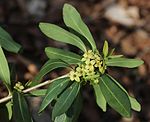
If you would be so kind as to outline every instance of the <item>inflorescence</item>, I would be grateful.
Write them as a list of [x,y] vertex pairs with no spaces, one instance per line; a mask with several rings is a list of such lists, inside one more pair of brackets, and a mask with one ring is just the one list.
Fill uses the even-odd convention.
[[104,74],[105,70],[106,70],[106,66],[103,59],[99,53],[97,52],[95,53],[91,50],[89,50],[83,54],[83,58],[81,59],[81,63],[76,67],[74,68],[76,69],[71,70],[69,74],[70,80],[73,81],[79,82],[83,82],[87,83],[89,81],[92,85],[93,83],[95,84],[99,83],[99,79],[100,75]]
[[21,82],[17,82],[14,87],[14,89],[15,89],[20,92],[24,89],[24,88],[23,84]]

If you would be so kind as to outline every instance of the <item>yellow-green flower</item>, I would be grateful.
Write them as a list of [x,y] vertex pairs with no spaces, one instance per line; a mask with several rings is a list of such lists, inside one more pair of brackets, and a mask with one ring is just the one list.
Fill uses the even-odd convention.
[[100,80],[96,79],[94,81],[95,84],[98,84],[100,82],[98,81]]
[[89,59],[94,59],[94,52],[93,54],[92,50],[88,50],[88,51],[84,53],[82,60],[82,61],[91,60]]
[[[75,70],[70,72],[69,75],[71,81],[75,81],[80,82],[80,81],[82,78],[84,82],[85,79],[85,81],[89,80],[93,83],[97,83],[95,84],[99,83],[99,80],[98,80],[96,75],[98,74],[102,74],[104,73],[106,68],[105,64],[103,64],[103,62],[98,52],[95,53],[95,54],[91,51],[93,50],[88,50],[88,51],[84,53],[83,58],[81,59],[83,62],[77,66]],[[99,71],[96,69],[99,68]],[[99,75],[98,76],[99,78]]]
[[70,71],[69,76],[71,81],[75,81],[74,80],[78,82],[80,82],[80,79],[78,73],[74,71]]
[[98,54],[94,54],[94,58],[96,61],[100,61],[101,59],[99,55]]
[[100,67],[102,65],[102,61],[96,61],[95,65],[93,66],[97,67]]
[[99,70],[103,75],[105,71],[105,67],[101,66],[100,68],[99,66]]
[[21,92],[24,88],[24,87],[21,82],[17,82],[14,87],[14,89],[15,89]]
[[91,76],[95,75],[94,68],[93,69],[89,69],[85,70],[87,76]]
[[85,64],[86,62],[85,69],[94,70],[94,68],[95,60],[90,60],[92,61],[86,61]]
[[78,67],[77,66],[76,71],[79,77],[82,76],[83,76],[84,72],[84,69],[80,67]]

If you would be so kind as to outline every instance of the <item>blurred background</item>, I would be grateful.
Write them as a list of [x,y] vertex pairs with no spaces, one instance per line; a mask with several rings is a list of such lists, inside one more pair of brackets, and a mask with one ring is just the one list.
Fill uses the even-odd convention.
[[[127,90],[132,96],[135,96],[142,106],[141,112],[133,112],[133,116],[129,119],[123,118],[121,116],[108,106],[107,112],[105,113],[100,110],[96,105],[92,90],[90,87],[86,88],[83,93],[84,101],[84,106],[78,121],[81,122],[85,121],[86,122],[150,122],[150,0],[0,0],[0,26],[9,32],[12,36],[14,40],[22,45],[23,49],[20,55],[11,54],[6,52],[9,62],[16,64],[17,80],[25,83],[33,78],[47,59],[46,55],[44,53],[44,48],[48,46],[62,48],[74,51],[78,51],[69,45],[58,43],[48,38],[41,33],[38,27],[39,22],[47,22],[56,24],[64,28],[66,28],[63,22],[62,15],[62,8],[65,3],[69,3],[76,7],[80,13],[84,21],[90,29],[97,44],[98,49],[101,51],[104,40],[108,40],[111,49],[116,47],[115,54],[122,54],[129,58],[141,58],[145,63],[141,66],[135,69],[118,68],[114,68],[108,69],[108,72],[118,80]],[[50,116],[50,107],[39,117],[37,113],[41,98],[34,98],[29,98],[29,104],[34,118],[36,122],[49,122]],[[68,72],[64,69],[65,70],[58,70],[49,74],[45,79],[52,79]],[[7,96],[7,93],[6,89],[0,81],[0,98]]]

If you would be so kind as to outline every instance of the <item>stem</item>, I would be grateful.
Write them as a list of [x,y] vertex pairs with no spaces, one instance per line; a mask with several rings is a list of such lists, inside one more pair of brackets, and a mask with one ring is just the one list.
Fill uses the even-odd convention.
[[[37,89],[38,88],[42,87],[51,83],[57,79],[64,78],[68,76],[69,75],[65,75],[58,77],[52,80],[48,80],[41,83],[37,85],[26,89],[21,92],[26,93],[27,93]],[[11,99],[12,99],[12,95],[8,95],[8,96],[1,99],[0,98],[0,103],[2,103],[7,101]]]

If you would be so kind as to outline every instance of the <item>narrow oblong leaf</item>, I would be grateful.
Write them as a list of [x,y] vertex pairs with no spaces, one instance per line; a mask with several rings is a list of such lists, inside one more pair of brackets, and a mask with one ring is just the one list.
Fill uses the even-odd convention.
[[98,105],[105,113],[106,109],[106,101],[104,96],[103,95],[100,87],[99,84],[97,84],[93,85],[93,86],[95,94],[97,106]]
[[43,76],[55,69],[57,68],[64,67],[68,67],[68,63],[67,65],[66,63],[61,61],[62,60],[54,59],[50,59],[52,60],[48,60],[42,67],[40,71],[37,75],[33,80],[33,81],[37,81],[41,80]]
[[129,95],[129,99],[131,104],[131,108],[134,110],[139,112],[140,110],[141,112],[141,106],[139,102],[134,98],[130,96]]
[[28,106],[24,97],[23,94],[20,93],[16,91],[14,91],[13,94],[13,114],[14,118],[13,116],[15,122],[32,122],[32,119],[29,111]]
[[58,26],[53,24],[45,23],[40,23],[39,26],[41,30],[44,34],[50,38],[54,39],[54,40],[70,44],[75,46],[79,48],[84,52],[86,52],[86,48],[84,44],[80,38],[73,34]]
[[0,27],[0,45],[5,49],[8,51],[16,53],[20,50],[21,46],[21,45],[15,42],[12,38],[4,29]]
[[12,107],[13,105],[11,101],[9,101],[6,105],[8,112],[9,117],[8,115],[10,121],[12,118]]
[[77,96],[71,106],[66,113],[67,117],[68,117],[68,121],[71,122],[77,122],[79,116],[81,112],[83,105],[83,101],[80,91],[79,92]]
[[73,108],[73,115],[72,120],[73,122],[77,122],[79,116],[81,112],[83,105],[83,101],[80,91],[79,92],[72,106]]
[[106,61],[106,63],[107,66],[112,66],[121,67],[134,68],[139,66],[144,63],[143,61],[139,59],[135,59],[121,58],[113,58]]
[[55,117],[56,117],[64,113],[68,110],[75,99],[80,89],[80,84],[76,82],[74,82],[71,86],[66,89],[60,96],[54,106],[52,113],[52,118],[54,121]]
[[103,53],[104,57],[107,57],[108,53],[108,42],[106,40],[104,43],[103,49]]
[[39,112],[42,112],[48,105],[51,101],[57,97],[57,95],[59,95],[67,86],[70,80],[68,77],[66,78],[64,78],[58,79],[54,81],[53,82],[49,87],[47,90],[46,94],[42,102],[40,107]]
[[112,56],[115,50],[115,48],[111,49],[111,50],[108,55],[111,56]]
[[100,77],[101,82],[100,80],[100,86],[103,94],[108,104],[123,116],[126,117],[130,117],[131,115],[131,107],[129,99],[127,94],[114,82],[113,81],[113,80],[106,75],[105,74]]
[[7,102],[3,103],[1,103],[0,106],[0,122],[10,122],[10,121],[12,117],[12,104],[10,100],[9,102],[5,103]]
[[47,54],[48,58],[53,59],[60,59],[68,63],[69,64],[76,64],[81,62],[81,56],[72,52],[63,50],[61,49],[51,47],[47,47],[46,49],[45,47],[46,56]]
[[141,106],[136,99],[130,96],[129,95],[128,93],[119,82],[117,82],[114,78],[107,74],[108,77],[112,80],[125,92],[126,92],[126,93],[128,96],[131,104],[131,108],[136,111],[140,111],[141,110]]
[[0,78],[4,83],[6,86],[10,86],[11,82],[10,81],[10,73],[7,61],[2,48],[0,45]]
[[74,101],[70,107],[67,112],[61,115],[56,117],[54,122],[77,122],[79,116],[82,109],[83,104],[83,100],[80,91]]
[[65,24],[69,27],[73,29],[85,37],[90,44],[94,52],[96,49],[96,45],[94,40],[90,32],[90,31],[87,26],[83,21],[81,18],[81,17],[77,10],[72,6],[68,4],[65,4],[63,8],[63,19]]
[[72,122],[68,116],[67,117],[66,113],[65,113],[61,115],[56,117],[54,121],[55,122]]
[[32,91],[31,90],[30,95],[37,96],[44,96],[46,94],[47,90],[48,89],[37,89],[39,90]]
[[120,58],[124,56],[122,55],[111,55],[107,57],[111,59],[114,58]]

